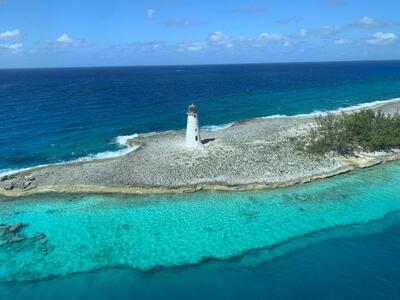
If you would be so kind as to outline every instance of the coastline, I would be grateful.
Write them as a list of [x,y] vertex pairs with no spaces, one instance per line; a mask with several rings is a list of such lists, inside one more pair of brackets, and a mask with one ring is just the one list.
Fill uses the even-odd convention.
[[[184,147],[183,142],[184,131],[171,131],[133,136],[126,140],[132,150],[121,156],[89,161],[82,160],[66,163],[42,166],[20,171],[11,175],[9,180],[0,181],[0,196],[15,197],[35,194],[52,193],[85,193],[106,194],[111,193],[134,194],[160,194],[194,192],[202,190],[235,191],[258,190],[291,186],[329,177],[348,172],[356,168],[368,167],[388,161],[400,159],[400,153],[362,154],[358,157],[340,157],[332,155],[321,157],[312,157],[296,152],[289,139],[303,134],[313,125],[313,118],[321,112],[308,115],[267,117],[235,122],[216,131],[203,130],[204,149],[193,151]],[[372,102],[338,110],[331,113],[347,112],[368,108],[388,113],[393,113],[400,110],[400,98],[390,100]],[[15,185],[10,189],[10,183]]]
[[304,178],[295,181],[291,181],[274,184],[263,183],[245,184],[230,185],[222,183],[189,185],[180,187],[147,187],[143,186],[131,187],[118,187],[94,185],[68,185],[46,186],[30,189],[23,191],[0,191],[0,196],[17,197],[49,193],[88,194],[86,193],[104,194],[158,194],[190,193],[200,191],[251,191],[289,187],[299,184],[303,184],[318,180],[329,178],[334,176],[352,171],[355,168],[351,166],[345,166],[347,167],[340,168],[331,172]]

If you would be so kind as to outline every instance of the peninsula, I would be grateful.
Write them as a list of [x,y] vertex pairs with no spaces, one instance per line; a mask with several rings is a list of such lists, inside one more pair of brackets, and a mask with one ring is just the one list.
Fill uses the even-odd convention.
[[[357,156],[343,157],[334,154],[314,155],[300,151],[294,145],[293,138],[304,136],[314,125],[314,116],[305,116],[261,118],[238,122],[228,128],[212,132],[202,131],[200,147],[196,136],[200,137],[197,123],[191,123],[195,147],[188,147],[187,142],[190,138],[184,130],[141,135],[128,141],[129,145],[138,149],[123,156],[102,160],[74,162],[40,167],[5,176],[0,179],[0,194],[7,196],[19,196],[28,194],[52,192],[83,193],[164,193],[187,192],[202,190],[243,190],[260,189],[287,186],[327,177],[350,171],[356,167],[364,167],[390,160],[399,159],[400,153],[396,151],[370,154],[366,153]],[[390,114],[400,111],[400,98],[369,106],[370,109]]]

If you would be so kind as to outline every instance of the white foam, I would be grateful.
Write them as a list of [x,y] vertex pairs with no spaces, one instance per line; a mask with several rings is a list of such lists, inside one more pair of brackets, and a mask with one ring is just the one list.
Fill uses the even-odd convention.
[[284,118],[289,117],[288,115],[280,114],[276,114],[272,115],[263,117],[260,117],[260,119],[267,119],[280,118]]
[[211,132],[212,132],[220,130],[226,129],[234,125],[233,121],[232,123],[230,123],[219,125],[212,125],[202,126],[201,129],[202,131]]
[[332,110],[320,111],[322,110],[317,110],[310,113],[291,115],[279,114],[262,117],[260,118],[263,119],[279,118],[296,117],[304,117],[323,116],[329,114],[339,113],[342,112],[346,112],[368,108],[373,107],[379,105],[387,104],[400,101],[400,98],[393,98],[395,99],[386,100],[382,100],[364,103],[359,104],[347,107],[341,107],[337,109]]
[[[43,165],[39,165],[32,167],[17,169],[6,169],[0,170],[0,177],[7,175],[9,175],[21,172],[26,171],[33,169],[38,168],[49,166],[49,164],[41,164]],[[56,165],[62,163],[55,163]]]
[[51,165],[62,165],[70,163],[79,162],[99,160],[113,158],[125,155],[138,149],[138,146],[134,147],[129,145],[128,142],[129,139],[132,139],[138,136],[138,134],[132,134],[134,135],[119,136],[115,138],[113,143],[118,145],[123,148],[115,151],[107,151],[95,154],[90,154],[84,157],[68,161],[50,164],[45,164],[39,165],[32,167],[18,169],[14,170],[10,169],[0,170],[0,177],[2,176],[9,175],[38,168],[45,167]]
[[119,136],[117,137],[115,139],[116,144],[117,144],[124,147],[129,147],[128,143],[127,145],[128,140],[133,139],[139,136],[137,135],[139,134],[134,134],[132,135]]

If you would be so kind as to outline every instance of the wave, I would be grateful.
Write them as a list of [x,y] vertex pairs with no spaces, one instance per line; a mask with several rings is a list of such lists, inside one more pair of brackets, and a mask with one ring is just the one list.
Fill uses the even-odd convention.
[[128,140],[133,139],[139,136],[138,134],[132,134],[134,135],[129,135],[119,136],[115,138],[115,143],[123,147],[131,147],[128,144]]
[[232,123],[228,123],[219,125],[210,125],[202,126],[200,129],[203,131],[210,132],[214,132],[220,130],[226,129],[233,126],[234,124],[234,122],[230,122]]
[[330,110],[316,110],[310,113],[298,114],[294,115],[278,114],[261,117],[259,118],[262,119],[285,118],[290,117],[304,117],[323,116],[328,114],[332,114],[357,110],[374,107],[375,106],[380,105],[387,104],[400,101],[400,98],[392,98],[394,99],[385,100],[381,100],[363,103],[358,104],[346,107],[340,107],[336,109]]
[[70,163],[80,162],[109,159],[125,155],[138,149],[140,146],[131,146],[128,144],[128,140],[135,138],[139,136],[137,133],[132,135],[118,136],[113,140],[111,144],[117,144],[121,149],[113,151],[108,151],[102,152],[95,154],[90,154],[86,156],[72,160],[55,163],[38,165],[36,166],[18,169],[10,169],[0,170],[0,177],[2,176],[9,175],[38,168],[45,167],[52,165],[62,165]]

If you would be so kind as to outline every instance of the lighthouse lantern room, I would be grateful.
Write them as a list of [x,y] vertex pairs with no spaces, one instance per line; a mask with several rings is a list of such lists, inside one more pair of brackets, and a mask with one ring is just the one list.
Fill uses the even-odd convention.
[[186,141],[186,145],[191,148],[200,147],[202,146],[202,144],[200,136],[200,131],[198,117],[197,107],[193,104],[192,104],[188,107],[187,116],[187,120]]

